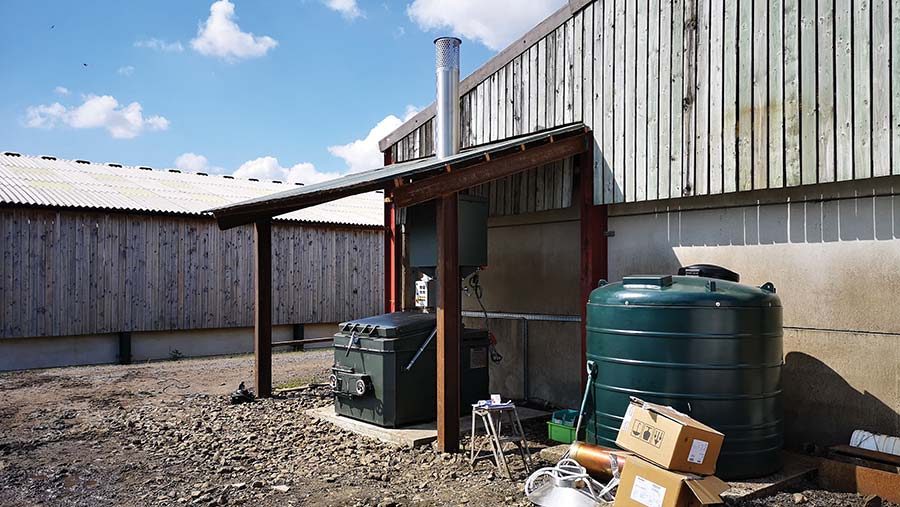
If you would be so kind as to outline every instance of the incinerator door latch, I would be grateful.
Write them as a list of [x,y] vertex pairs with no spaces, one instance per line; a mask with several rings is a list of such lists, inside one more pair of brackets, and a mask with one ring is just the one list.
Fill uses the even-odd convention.
[[372,383],[370,375],[355,372],[354,368],[347,368],[339,365],[332,366],[332,373],[330,376],[330,383],[333,395],[347,397],[362,397],[373,390]]
[[363,325],[358,323],[354,324],[351,323],[344,326],[342,331],[349,332],[349,337],[346,349],[345,357],[349,357],[350,352],[354,346],[359,347],[360,337],[369,337],[376,336],[380,328],[378,325],[368,324]]

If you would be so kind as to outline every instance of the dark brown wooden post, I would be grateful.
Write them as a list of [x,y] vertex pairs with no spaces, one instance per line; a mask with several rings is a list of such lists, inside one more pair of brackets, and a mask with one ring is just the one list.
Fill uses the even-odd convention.
[[[399,252],[401,235],[397,221],[397,207],[393,204],[392,186],[385,189],[385,201],[384,224],[385,228],[383,269],[384,275],[384,311],[388,313],[399,311],[402,306],[401,293],[399,280],[401,279],[400,272],[402,268]],[[392,147],[383,152],[385,167],[393,164]]]
[[254,319],[255,359],[254,376],[256,397],[272,397],[272,260],[271,237],[271,222],[268,218],[254,222],[254,273],[255,295]]
[[118,334],[119,342],[119,364],[124,365],[131,364],[132,360],[131,347],[131,332],[121,332]]
[[457,194],[453,193],[437,200],[437,276],[438,290],[437,313],[437,439],[439,452],[457,452],[459,448],[459,379],[460,327],[461,323],[460,302],[460,287],[458,249],[458,207]]
[[[581,220],[580,225],[581,247],[581,348],[582,366],[586,361],[586,331],[587,302],[590,294],[597,285],[599,280],[607,278],[608,239],[606,235],[607,225],[607,205],[594,205],[594,184],[593,153],[590,149],[575,158],[580,170],[580,204]],[[582,384],[587,381],[587,370],[581,366]]]
[[383,267],[384,271],[384,309],[385,313],[390,313],[398,310],[398,293],[399,285],[397,281],[399,278],[397,256],[399,235],[395,205],[386,198],[384,216],[385,235],[384,236],[384,263]]

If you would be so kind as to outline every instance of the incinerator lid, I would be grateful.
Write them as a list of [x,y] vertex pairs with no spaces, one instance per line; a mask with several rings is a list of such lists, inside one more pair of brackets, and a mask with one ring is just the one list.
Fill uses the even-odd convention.
[[436,316],[432,313],[424,313],[415,311],[389,313],[340,323],[340,333],[349,334],[355,331],[360,337],[369,337],[390,338],[432,329],[436,326]]

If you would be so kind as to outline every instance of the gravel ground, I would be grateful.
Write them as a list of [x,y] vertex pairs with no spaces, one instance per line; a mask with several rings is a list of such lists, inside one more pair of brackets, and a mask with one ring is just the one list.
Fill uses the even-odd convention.
[[[324,389],[232,406],[227,397],[240,382],[252,379],[252,356],[120,366],[96,366],[0,374],[0,485],[0,505],[96,506],[101,505],[374,505],[526,505],[521,490],[524,471],[514,483],[496,475],[485,460],[472,467],[459,455],[443,455],[428,447],[414,450],[393,447],[343,431],[306,416],[305,410],[331,403]],[[331,351],[277,354],[275,360],[274,383],[324,382],[331,364]],[[538,439],[547,432],[542,422],[526,424],[534,452],[544,445]]]
[[766,498],[750,500],[740,500],[733,503],[737,507],[879,507],[897,507],[897,505],[889,502],[880,502],[880,499],[865,496],[854,493],[839,493],[823,491],[817,488],[815,484],[807,482],[785,491]]
[[[252,355],[119,366],[114,365],[0,373],[0,505],[31,506],[66,506],[243,505],[262,506],[340,505],[344,506],[529,505],[522,493],[525,472],[519,466],[515,482],[498,476],[486,460],[472,467],[462,455],[442,455],[430,447],[415,449],[397,448],[342,431],[306,415],[305,410],[331,403],[325,388],[316,388],[250,404],[230,405],[229,395],[241,381],[251,382],[253,367]],[[276,354],[273,375],[276,385],[325,382],[332,360],[331,350]],[[851,494],[825,493],[811,488],[802,492],[804,507],[864,507],[865,498]],[[536,454],[546,443],[546,426],[541,420],[524,422],[536,466],[548,466]],[[738,502],[739,507],[787,507],[798,504],[791,492],[760,500]]]

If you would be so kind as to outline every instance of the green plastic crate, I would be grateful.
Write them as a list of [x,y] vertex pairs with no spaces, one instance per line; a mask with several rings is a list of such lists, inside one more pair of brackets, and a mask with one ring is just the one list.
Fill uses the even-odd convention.
[[553,413],[551,420],[547,422],[548,428],[548,438],[554,441],[566,444],[573,442],[576,438],[575,420],[577,419],[578,414],[577,410],[566,409],[557,411]]
[[571,444],[575,439],[575,428],[570,426],[560,425],[549,421],[547,422],[548,428],[548,436],[550,440],[565,444]]
[[553,412],[551,421],[556,424],[570,426],[574,427],[578,416],[578,410],[570,409],[564,409]]

